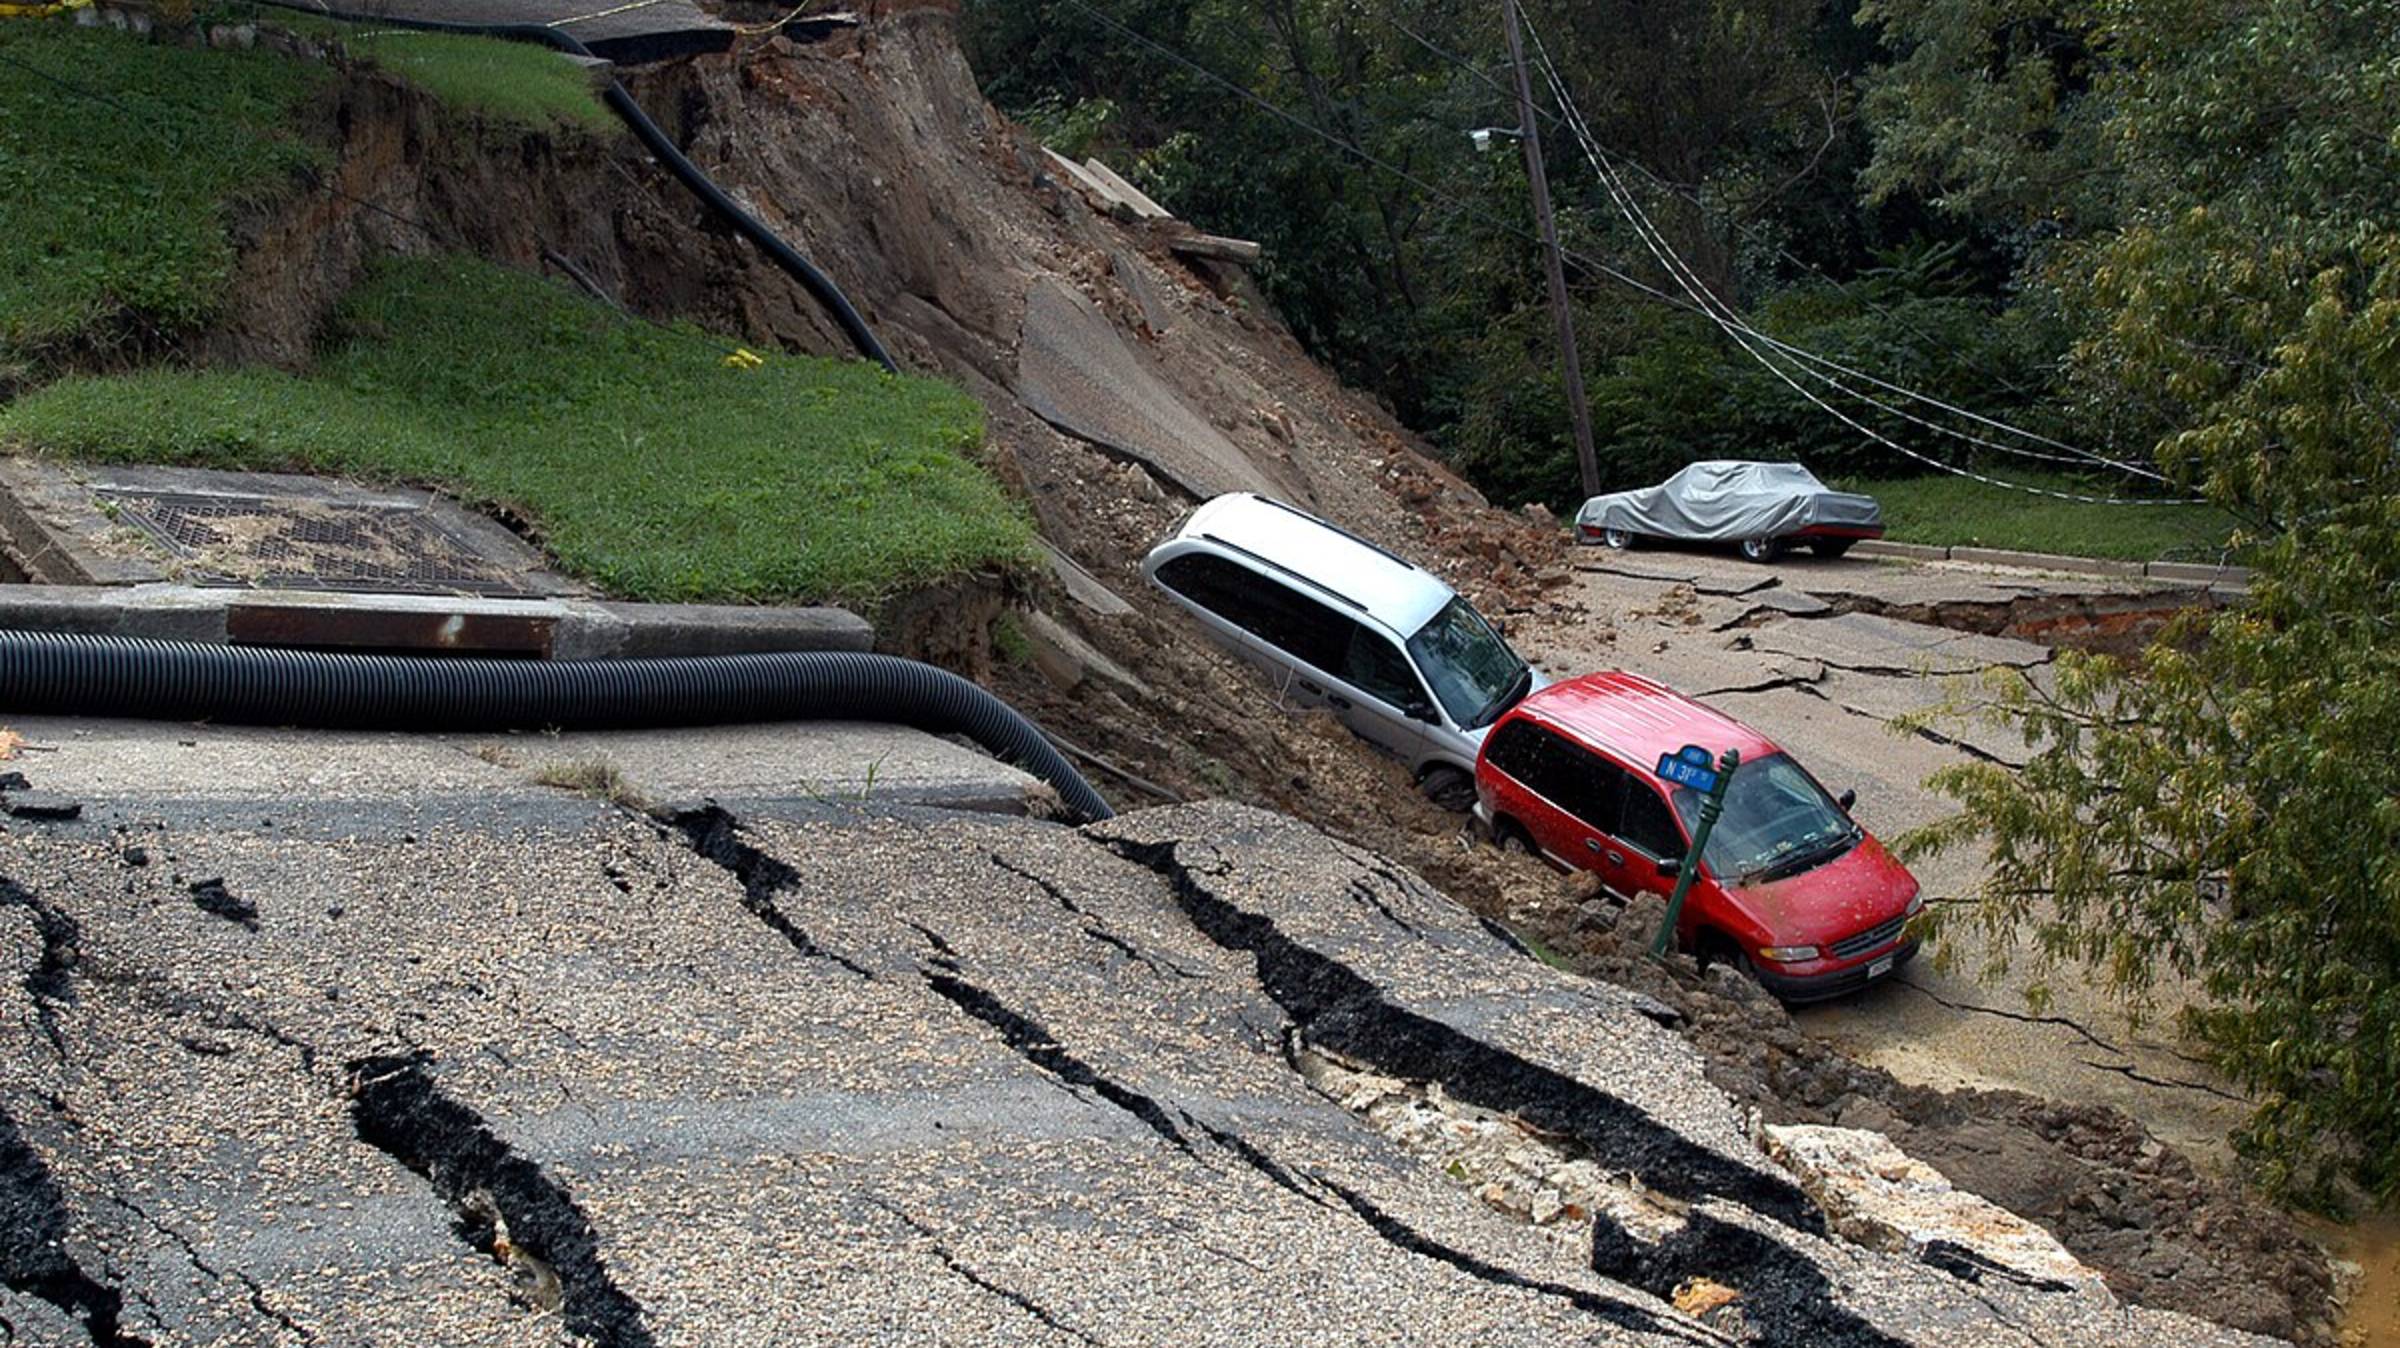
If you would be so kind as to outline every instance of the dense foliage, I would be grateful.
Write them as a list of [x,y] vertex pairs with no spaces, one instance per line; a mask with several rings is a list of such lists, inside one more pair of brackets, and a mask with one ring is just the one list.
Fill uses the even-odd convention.
[[[2072,960],[2138,998],[2169,977],[2194,980],[2202,993],[2185,1017],[2226,1071],[2262,1102],[2241,1140],[2270,1182],[2328,1200],[2352,1181],[2384,1199],[2400,1192],[2400,761],[2390,751],[2400,733],[2400,219],[2400,5],[2377,3],[1988,4],[1981,0],[1883,0],[1895,24],[1924,40],[1884,88],[1884,181],[1935,184],[1964,211],[2035,212],[2041,185],[2071,173],[2084,183],[2048,273],[2078,324],[2073,387],[2082,406],[2153,434],[2168,470],[2254,522],[2265,542],[2253,603],[2191,626],[2130,669],[2102,660],[2066,660],[2052,689],[2021,683],[2000,690],[1998,710],[2039,748],[2022,774],[1977,766],[1942,779],[1966,811],[1926,841],[1987,840],[1995,863],[1976,921],[2031,937],[2037,969]],[[2031,24],[2078,58],[2047,64],[2009,99],[1962,121],[1954,86],[1988,71],[1996,34]]]

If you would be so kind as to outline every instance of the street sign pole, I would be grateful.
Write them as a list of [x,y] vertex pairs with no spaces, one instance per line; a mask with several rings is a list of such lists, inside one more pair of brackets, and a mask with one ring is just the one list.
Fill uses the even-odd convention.
[[1680,913],[1697,873],[1708,838],[1722,813],[1725,796],[1740,761],[1738,750],[1728,749],[1722,755],[1713,774],[1693,774],[1690,763],[1691,750],[1687,749],[1682,757],[1670,756],[1660,764],[1660,775],[1670,780],[1692,781],[1697,776],[1710,776],[1689,850],[1678,872],[1677,880],[1653,944],[1652,957],[1663,960],[1673,943]]

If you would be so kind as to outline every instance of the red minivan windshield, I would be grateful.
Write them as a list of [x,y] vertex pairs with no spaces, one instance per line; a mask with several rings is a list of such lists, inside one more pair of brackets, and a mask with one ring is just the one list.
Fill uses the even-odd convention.
[[[1704,862],[1719,879],[1772,879],[1798,873],[1840,857],[1859,841],[1864,833],[1803,769],[1785,754],[1775,753],[1740,765],[1728,787],[1724,811],[1710,837]],[[1674,804],[1688,831],[1696,828],[1703,796],[1687,787],[1673,792]]]

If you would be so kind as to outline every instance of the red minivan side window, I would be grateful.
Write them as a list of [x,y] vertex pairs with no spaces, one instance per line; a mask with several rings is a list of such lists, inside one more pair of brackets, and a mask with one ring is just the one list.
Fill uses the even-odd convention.
[[1682,856],[1688,847],[1667,802],[1653,786],[1637,778],[1627,783],[1622,828],[1617,837],[1657,859],[1672,859]]
[[1610,760],[1537,724],[1521,719],[1504,722],[1488,744],[1485,755],[1491,765],[1512,777],[1594,833],[1615,837],[1629,784],[1624,771]]

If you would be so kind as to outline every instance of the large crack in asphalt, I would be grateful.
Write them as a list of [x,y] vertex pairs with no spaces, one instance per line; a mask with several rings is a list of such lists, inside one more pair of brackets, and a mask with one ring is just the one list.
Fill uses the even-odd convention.
[[1510,1114],[1546,1132],[1579,1139],[1657,1191],[1690,1201],[1705,1196],[1721,1196],[1797,1229],[1822,1235],[1824,1218],[1796,1184],[1692,1143],[1617,1096],[1471,1038],[1455,1028],[1392,1005],[1374,984],[1344,964],[1292,941],[1266,916],[1245,911],[1211,891],[1202,875],[1180,857],[1182,844],[1105,839],[1113,851],[1165,878],[1188,918],[1215,945],[1254,956],[1261,986],[1309,1041],[1393,1075],[1440,1081],[1453,1096],[1483,1108]]
[[1393,1246],[1449,1265],[1481,1281],[1562,1298],[1580,1310],[1626,1329],[1683,1338],[1690,1343],[1720,1342],[1717,1336],[1694,1333],[1690,1328],[1626,1302],[1562,1284],[1533,1279],[1498,1266],[1425,1235],[1386,1212],[1359,1193],[1322,1176],[1318,1181],[1331,1191],[1357,1218]]
[[1765,1343],[1806,1345],[1810,1348],[1903,1348],[1902,1341],[1887,1335],[1838,1302],[1831,1280],[1815,1263],[1766,1234],[1695,1209],[1681,1228],[1652,1245],[1602,1219],[1594,1227],[1592,1265],[1595,1271],[1667,1298],[1693,1277],[1708,1276],[1739,1290],[1745,1322],[1762,1329]]
[[2048,645],[2074,644],[2082,629],[2104,628],[2112,621],[2165,621],[2185,611],[2216,609],[2228,602],[2223,596],[2207,589],[2172,589],[2130,594],[2107,590],[2067,595],[2033,590],[1997,600],[1954,599],[1923,601],[1897,601],[1854,591],[1811,589],[1815,596],[1832,605],[1836,613],[1857,613],[1965,633],[2032,640]]
[[[1217,946],[1254,957],[1259,984],[1310,1042],[1395,1076],[1439,1082],[1448,1095],[1564,1141],[1658,1193],[1690,1203],[1717,1198],[1808,1236],[1826,1236],[1824,1215],[1793,1182],[1698,1146],[1620,1098],[1390,1003],[1372,983],[1339,961],[1294,942],[1269,917],[1243,909],[1211,890],[1206,873],[1183,858],[1185,843],[1103,838],[1112,851],[1162,877],[1193,925]],[[1897,1342],[1839,1304],[1830,1279],[1814,1262],[1782,1242],[1697,1212],[1679,1235],[1651,1244],[1610,1223],[1595,1222],[1591,1267],[1600,1274],[1667,1298],[1689,1278],[1704,1275],[1739,1282],[1750,1319],[1766,1332],[1767,1341],[1844,1348],[1896,1348]]]
[[93,1278],[67,1253],[66,1240],[69,1218],[65,1197],[40,1154],[24,1136],[12,1114],[0,1106],[0,1282],[16,1292],[42,1300],[83,1325],[95,1348],[149,1348],[149,1341],[126,1331],[120,1322],[124,1307],[122,1292]]
[[1154,955],[1113,931],[1070,897],[1056,882],[1011,861],[997,851],[989,851],[986,857],[996,868],[1026,881],[1041,889],[1064,911],[1076,919],[1082,932],[1088,939],[1111,948],[1157,973],[1180,980],[1202,980],[1206,975],[1186,968],[1162,956]]
[[456,1214],[460,1236],[531,1285],[530,1303],[545,1307],[553,1298],[567,1329],[598,1348],[655,1348],[642,1308],[614,1282],[600,1258],[598,1238],[588,1218],[562,1185],[493,1134],[478,1112],[444,1094],[430,1077],[430,1055],[368,1057],[350,1063],[353,1120],[360,1140],[388,1154],[425,1179]]
[[1589,1290],[1531,1278],[1486,1261],[1423,1233],[1373,1203],[1362,1194],[1319,1174],[1303,1177],[1236,1132],[1194,1118],[1193,1123],[1217,1145],[1281,1189],[1319,1207],[1347,1212],[1385,1243],[1410,1254],[1440,1262],[1487,1283],[1562,1298],[1579,1309],[1627,1330],[1653,1333],[1700,1343],[1718,1342],[1714,1337],[1695,1334],[1692,1328],[1635,1305]]
[[1064,1048],[1040,1022],[1004,1004],[990,992],[968,981],[950,965],[949,971],[921,970],[927,986],[962,1012],[998,1032],[1007,1047],[1034,1066],[1072,1086],[1090,1090],[1115,1107],[1134,1117],[1158,1136],[1186,1154],[1193,1154],[1193,1145],[1156,1100],[1113,1079]]
[[54,1053],[63,1062],[67,1056],[63,1036],[57,1021],[58,1007],[74,1004],[73,976],[80,962],[81,926],[73,917],[12,880],[0,876],[0,909],[22,909],[29,915],[41,950],[32,966],[22,974],[21,985],[33,1004],[37,1022]]
[[664,824],[680,832],[696,854],[730,873],[740,885],[744,907],[805,957],[829,961],[870,982],[876,979],[870,970],[819,943],[788,916],[777,903],[778,896],[797,887],[800,875],[792,866],[743,840],[736,817],[712,802],[664,816]]

